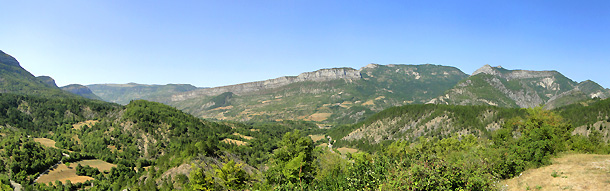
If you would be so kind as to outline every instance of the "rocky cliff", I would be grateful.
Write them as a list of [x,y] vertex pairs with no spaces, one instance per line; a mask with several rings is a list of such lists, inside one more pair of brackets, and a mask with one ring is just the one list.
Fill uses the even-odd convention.
[[176,94],[172,96],[172,101],[180,101],[200,96],[212,96],[219,95],[226,92],[232,92],[233,94],[240,95],[263,90],[281,87],[298,82],[307,82],[305,81],[320,82],[340,79],[349,80],[357,80],[361,78],[360,71],[350,68],[333,68],[331,69],[323,69],[316,71],[303,73],[297,76],[288,76],[262,81],[253,82],[234,85],[211,88],[203,89]]

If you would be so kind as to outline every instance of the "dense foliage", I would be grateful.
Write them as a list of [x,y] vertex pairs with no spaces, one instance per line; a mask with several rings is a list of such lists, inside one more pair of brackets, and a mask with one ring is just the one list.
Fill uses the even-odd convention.
[[[527,169],[549,164],[550,158],[558,153],[569,150],[594,153],[609,153],[610,149],[598,131],[592,131],[589,136],[571,135],[573,122],[560,116],[585,108],[603,115],[608,104],[602,101],[595,102],[589,107],[571,106],[555,112],[541,109],[510,109],[482,106],[413,105],[391,108],[357,124],[339,127],[328,131],[311,122],[289,121],[257,123],[215,122],[203,120],[163,104],[141,100],[133,101],[125,107],[78,99],[62,99],[6,94],[1,97],[5,115],[0,119],[4,125],[0,132],[0,187],[10,187],[6,180],[12,179],[22,184],[26,190],[121,190],[127,188],[131,190],[241,190],[245,189],[258,190],[496,190],[498,180],[513,177]],[[444,115],[449,116],[456,127],[483,131],[488,122],[503,122],[501,129],[477,135],[439,134],[423,134],[415,139],[388,141],[376,145],[365,142],[353,145],[370,152],[340,154],[337,150],[316,146],[329,141],[326,137],[314,143],[308,135],[329,135],[340,138],[356,128],[403,116],[426,116],[419,121],[425,122]],[[77,174],[94,178],[84,183],[56,182],[49,184],[31,184],[39,174],[58,162],[75,163],[85,159],[101,159],[117,166],[103,172],[91,166],[73,165]],[[42,136],[55,141],[56,148],[42,146],[26,135]],[[76,127],[72,125],[86,120],[97,121]],[[242,141],[244,146],[225,141],[227,139]],[[393,125],[404,126],[407,122],[398,120]],[[177,169],[187,168],[187,173],[176,173]],[[65,115],[53,114],[49,111],[56,111]]]

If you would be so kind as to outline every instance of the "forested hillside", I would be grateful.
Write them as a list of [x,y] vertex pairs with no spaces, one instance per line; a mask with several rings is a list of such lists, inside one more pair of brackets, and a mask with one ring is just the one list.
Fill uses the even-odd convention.
[[[0,190],[9,190],[18,187],[28,190],[269,190],[498,190],[505,189],[500,181],[519,176],[523,171],[551,164],[552,158],[562,153],[585,153],[610,154],[608,142],[610,119],[610,101],[598,98],[585,100],[553,110],[546,110],[541,107],[522,109],[491,106],[472,106],[433,104],[414,104],[396,107],[398,98],[393,93],[412,96],[414,102],[423,103],[426,92],[408,92],[411,87],[421,83],[402,82],[392,85],[393,79],[380,78],[349,88],[344,81],[300,82],[286,86],[292,88],[281,90],[286,93],[307,84],[328,88],[331,100],[341,104],[336,107],[323,105],[322,98],[315,103],[342,111],[353,107],[355,96],[372,99],[370,108],[359,108],[371,114],[360,114],[358,119],[330,114],[337,126],[330,128],[303,118],[292,120],[271,120],[266,117],[242,122],[203,119],[162,103],[143,100],[135,100],[123,105],[85,98],[62,91],[34,77],[9,59],[2,64],[13,68],[2,78],[16,83],[0,84],[4,91],[0,95]],[[226,92],[210,98],[214,109],[227,109],[245,96]],[[380,72],[395,72],[412,66],[377,66],[384,71],[363,69],[362,80],[370,80]],[[418,68],[419,72],[440,75],[437,66],[427,66],[429,70]],[[290,108],[290,104],[311,103],[304,99],[272,106]],[[406,92],[376,91],[385,84]],[[443,87],[431,86],[426,91],[439,92]],[[308,111],[295,110],[293,114],[305,115]]]

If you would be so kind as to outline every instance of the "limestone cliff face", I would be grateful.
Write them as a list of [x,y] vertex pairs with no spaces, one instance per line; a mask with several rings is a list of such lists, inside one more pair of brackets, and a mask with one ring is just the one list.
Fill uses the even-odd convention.
[[182,93],[176,94],[172,96],[172,101],[180,101],[200,96],[213,96],[221,94],[225,92],[232,92],[233,94],[240,95],[263,90],[276,88],[298,82],[304,82],[309,81],[320,82],[340,79],[349,80],[356,80],[361,79],[360,71],[350,68],[334,68],[332,69],[324,69],[312,72],[303,73],[297,76],[288,76],[262,81],[253,82],[234,85],[211,88],[203,89]]

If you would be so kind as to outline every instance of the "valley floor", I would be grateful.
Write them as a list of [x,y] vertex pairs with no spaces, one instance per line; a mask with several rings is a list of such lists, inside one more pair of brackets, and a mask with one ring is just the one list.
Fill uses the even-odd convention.
[[535,169],[531,169],[524,172],[519,176],[511,179],[505,180],[501,182],[501,190],[578,190],[608,190],[610,187],[610,155],[582,154],[574,154],[570,153],[561,155],[553,160],[553,164],[551,165]]

